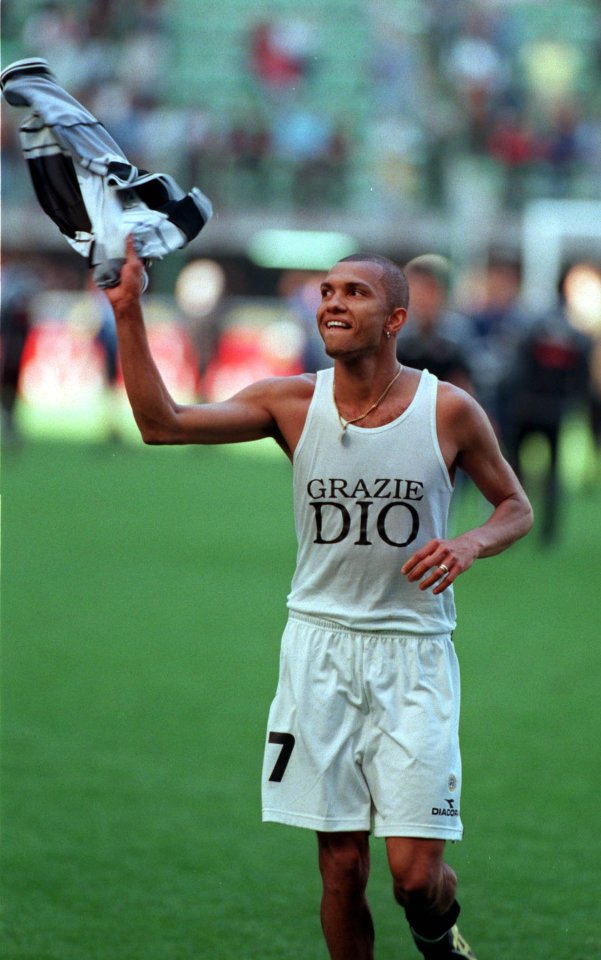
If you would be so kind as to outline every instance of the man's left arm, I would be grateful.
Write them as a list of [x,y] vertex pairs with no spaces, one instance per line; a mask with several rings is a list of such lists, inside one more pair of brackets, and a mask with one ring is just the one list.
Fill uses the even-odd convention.
[[456,441],[457,454],[455,464],[469,476],[492,506],[493,511],[485,523],[451,539],[432,540],[414,553],[403,566],[401,571],[411,582],[418,581],[420,590],[433,589],[434,595],[443,592],[478,559],[493,556],[505,550],[529,531],[533,522],[533,512],[526,494],[515,473],[503,455],[490,421],[480,406],[463,392],[457,391],[449,400],[444,420],[444,429],[452,434]]

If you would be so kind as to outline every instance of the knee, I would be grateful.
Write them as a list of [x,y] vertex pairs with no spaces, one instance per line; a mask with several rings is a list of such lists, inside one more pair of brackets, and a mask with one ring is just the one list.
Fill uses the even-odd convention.
[[359,837],[332,834],[328,835],[320,835],[319,848],[319,865],[324,888],[327,892],[339,895],[354,896],[359,896],[363,894],[367,885],[369,873],[369,853],[367,843],[364,839]]
[[421,858],[414,860],[401,862],[395,865],[391,864],[394,897],[402,907],[427,906],[444,911],[454,901],[457,883],[456,875],[448,865],[436,858]]
[[427,903],[433,900],[437,891],[440,872],[423,867],[413,869],[405,872],[399,876],[393,876],[393,889],[395,898],[399,904],[405,907]]

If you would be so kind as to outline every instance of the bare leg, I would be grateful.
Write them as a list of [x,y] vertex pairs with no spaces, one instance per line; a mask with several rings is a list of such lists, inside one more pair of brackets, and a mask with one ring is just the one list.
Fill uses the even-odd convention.
[[455,873],[443,860],[445,841],[440,840],[405,838],[394,837],[386,840],[388,858],[393,880],[395,897],[398,903],[406,908],[413,908],[437,916],[444,915],[454,902],[457,880]]
[[321,922],[331,960],[372,960],[374,944],[374,927],[365,893],[370,869],[369,840],[367,832],[349,832],[345,833],[318,833],[319,864],[323,882],[323,893],[321,907]]
[[465,957],[469,960],[476,960],[468,944],[460,937],[456,924],[460,909],[455,897],[457,879],[452,869],[443,860],[445,841],[407,838],[388,838],[387,843],[388,858],[393,878],[395,899],[403,906],[418,950],[427,958]]

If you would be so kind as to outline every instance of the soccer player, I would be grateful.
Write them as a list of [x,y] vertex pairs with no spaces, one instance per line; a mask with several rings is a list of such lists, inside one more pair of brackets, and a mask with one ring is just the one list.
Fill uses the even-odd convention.
[[[258,381],[224,402],[181,406],[169,395],[149,351],[140,302],[142,267],[130,238],[119,286],[106,291],[116,316],[122,367],[128,396],[143,439],[148,444],[229,443],[272,437],[292,461],[298,558],[288,602],[290,617],[283,637],[278,687],[269,715],[263,771],[263,819],[315,830],[323,885],[321,921],[332,960],[366,960],[373,957],[374,929],[365,893],[369,870],[369,834],[385,838],[395,897],[404,910],[417,948],[427,958],[475,958],[457,927],[456,875],[444,859],[445,841],[461,839],[461,765],[458,740],[459,673],[451,635],[456,624],[452,583],[478,559],[499,553],[529,531],[533,514],[523,489],[502,455],[487,416],[468,394],[428,373],[402,366],[396,358],[396,336],[407,318],[408,290],[404,273],[385,257],[355,255],[335,264],[322,284],[316,323],[334,367],[318,373]],[[448,539],[446,521],[455,472],[460,465],[492,505],[485,524]]]

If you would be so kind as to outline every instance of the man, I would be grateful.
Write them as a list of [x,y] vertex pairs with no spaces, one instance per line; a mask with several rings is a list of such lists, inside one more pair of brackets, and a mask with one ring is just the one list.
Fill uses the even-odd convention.
[[533,435],[542,435],[547,441],[549,452],[544,481],[544,505],[539,529],[542,542],[549,547],[557,538],[561,510],[561,492],[559,458],[561,433],[567,416],[572,408],[586,405],[590,392],[590,377],[589,370],[591,342],[588,336],[572,324],[565,297],[565,277],[561,278],[559,289],[559,297],[555,306],[532,322],[528,333],[516,347],[507,403],[507,427],[504,439],[508,459],[519,477],[522,473],[522,446],[525,440]]
[[0,399],[1,433],[2,445],[7,447],[18,446],[21,440],[15,417],[24,352],[32,320],[32,303],[36,294],[40,292],[41,286],[39,279],[29,266],[10,263],[2,265],[2,299],[0,309]]
[[438,255],[428,254],[414,258],[404,268],[411,292],[409,321],[400,334],[397,344],[397,356],[405,362],[419,369],[427,369],[441,380],[447,381],[474,395],[473,377],[468,354],[471,336],[471,327],[467,317],[450,308],[449,297],[451,282],[451,265],[447,259]]
[[[452,583],[479,558],[497,554],[527,532],[533,517],[523,489],[501,454],[489,421],[474,400],[459,389],[418,370],[401,367],[396,358],[396,336],[406,320],[408,293],[404,274],[387,258],[354,256],[335,264],[322,284],[316,323],[334,367],[323,372],[257,382],[223,403],[181,406],[170,397],[149,352],[139,299],[142,268],[130,239],[120,285],[106,292],[115,310],[126,389],[144,441],[151,444],[226,443],[273,437],[293,462],[296,524],[299,538],[298,562],[289,599],[290,617],[283,640],[278,690],[270,712],[263,773],[263,819],[315,829],[323,884],[321,923],[332,960],[366,960],[373,957],[374,931],[365,891],[369,873],[369,829],[385,839],[396,900],[404,907],[417,947],[426,958],[475,956],[457,930],[456,876],[443,859],[445,840],[461,838],[460,805],[461,770],[458,743],[458,670],[451,635],[455,624]],[[460,464],[493,506],[487,523],[450,540],[445,537],[445,522],[454,473]]]
[[470,312],[471,334],[469,341],[470,361],[474,376],[477,397],[494,425],[503,448],[510,440],[510,406],[516,369],[516,359],[532,324],[532,317],[520,300],[521,274],[520,264],[510,257],[499,254],[491,257],[482,275],[483,285],[481,297]]

